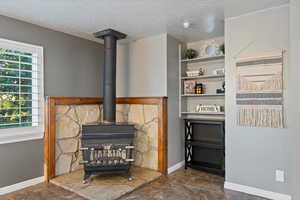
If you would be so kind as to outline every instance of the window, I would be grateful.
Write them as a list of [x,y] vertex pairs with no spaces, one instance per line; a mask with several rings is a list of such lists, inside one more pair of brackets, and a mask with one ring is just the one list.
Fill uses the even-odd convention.
[[7,134],[22,134],[37,132],[43,132],[43,48],[38,46],[31,45],[12,41],[0,39],[0,133],[0,137]]

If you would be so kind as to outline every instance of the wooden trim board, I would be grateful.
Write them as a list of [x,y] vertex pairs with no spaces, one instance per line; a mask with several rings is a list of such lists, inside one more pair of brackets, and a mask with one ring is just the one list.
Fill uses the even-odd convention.
[[[44,172],[45,180],[48,181],[55,177],[55,152],[56,144],[55,146],[56,136],[56,105],[69,105],[92,104],[103,104],[103,98],[83,97],[53,97],[49,96],[51,97],[46,97],[45,128],[44,155]],[[167,145],[168,131],[167,126],[168,115],[167,117],[168,110],[167,97],[121,97],[116,99],[116,104],[151,104],[158,105],[158,164],[158,171],[164,174],[167,174]]]

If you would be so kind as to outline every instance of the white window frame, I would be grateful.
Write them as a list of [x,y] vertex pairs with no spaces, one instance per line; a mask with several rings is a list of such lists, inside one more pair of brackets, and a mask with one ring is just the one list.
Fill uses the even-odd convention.
[[44,76],[44,68],[43,47],[41,46],[33,45],[25,43],[4,39],[0,38],[0,48],[3,48],[28,52],[38,55],[37,67],[39,72],[38,83],[39,89],[38,94],[39,104],[38,102],[39,114],[39,125],[37,126],[26,127],[10,128],[0,129],[0,144],[12,143],[30,140],[39,139],[43,138],[44,132]]

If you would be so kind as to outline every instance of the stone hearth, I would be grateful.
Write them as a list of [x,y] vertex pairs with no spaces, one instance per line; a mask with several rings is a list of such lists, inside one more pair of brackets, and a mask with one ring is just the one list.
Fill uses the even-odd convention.
[[135,167],[133,169],[133,180],[129,181],[127,177],[121,176],[104,175],[98,176],[94,176],[92,181],[87,184],[81,184],[83,174],[83,170],[77,170],[72,172],[55,178],[51,180],[51,182],[67,190],[74,192],[79,195],[89,200],[113,200],[117,199],[126,194],[160,177],[161,175],[160,173],[155,171],[143,168]]
[[[87,124],[101,122],[102,120],[102,105],[58,105],[56,115],[56,135],[56,176],[68,173],[83,168],[79,163],[81,156],[79,149],[81,132],[80,128],[82,124]],[[137,130],[138,130],[134,141],[136,148],[135,162],[134,165],[140,167],[156,170],[158,166],[158,105],[129,104],[117,104],[117,122],[124,122],[135,123]]]

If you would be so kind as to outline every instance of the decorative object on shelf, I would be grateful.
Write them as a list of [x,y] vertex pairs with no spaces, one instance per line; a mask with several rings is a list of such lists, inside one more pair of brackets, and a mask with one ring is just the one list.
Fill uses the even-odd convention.
[[213,75],[225,75],[225,69],[223,68],[219,68],[221,69],[216,69],[213,71]]
[[196,107],[196,112],[217,112],[215,113],[220,112],[222,112],[222,107],[219,105],[215,105],[214,103],[214,105],[198,104]]
[[221,51],[218,49],[220,49],[219,45],[220,46],[215,40],[209,40],[201,47],[200,56],[203,57],[208,57],[222,55]]
[[216,89],[216,93],[218,94],[225,93],[225,81],[223,81],[222,86],[222,88],[220,89]]
[[199,74],[199,70],[195,70],[191,71],[186,71],[187,76],[190,77],[199,76],[200,72]]
[[225,55],[225,44],[224,43],[220,45],[219,48],[220,52],[224,55]]
[[199,76],[205,75],[204,74],[204,70],[201,68],[199,68]]
[[195,90],[195,94],[203,94],[204,92],[203,88],[203,84],[201,83],[196,83]]
[[187,49],[184,54],[185,59],[192,59],[198,57],[198,52],[194,49]]
[[[196,41],[192,43],[188,43],[186,48],[182,45],[178,45],[179,55],[179,91],[179,104],[178,108],[179,112],[179,117],[183,119],[210,119],[208,120],[216,119],[220,120],[225,118],[225,112],[195,112],[197,104],[213,104],[224,105],[225,97],[224,99],[225,94],[222,88],[222,83],[225,78],[224,69],[225,65],[224,54],[221,52],[220,47],[224,42],[224,37],[217,37],[207,40]],[[191,48],[197,51],[199,55],[193,59],[187,59],[186,53],[185,49],[189,49]],[[218,87],[222,93],[215,92]],[[196,82],[186,82],[191,80]]]
[[188,77],[192,77],[204,75],[204,72],[202,68],[201,68],[198,70],[186,71],[186,73]]
[[236,63],[237,71],[237,79],[238,81],[236,98],[237,108],[237,124],[241,126],[263,127],[282,128],[284,127],[283,114],[283,53],[279,51],[277,55],[249,58],[239,58]]
[[216,55],[216,50],[215,45],[207,45],[205,49],[205,54],[208,56],[212,56]]
[[187,80],[185,81],[184,82],[184,94],[194,94],[195,92],[196,81],[194,80]]

